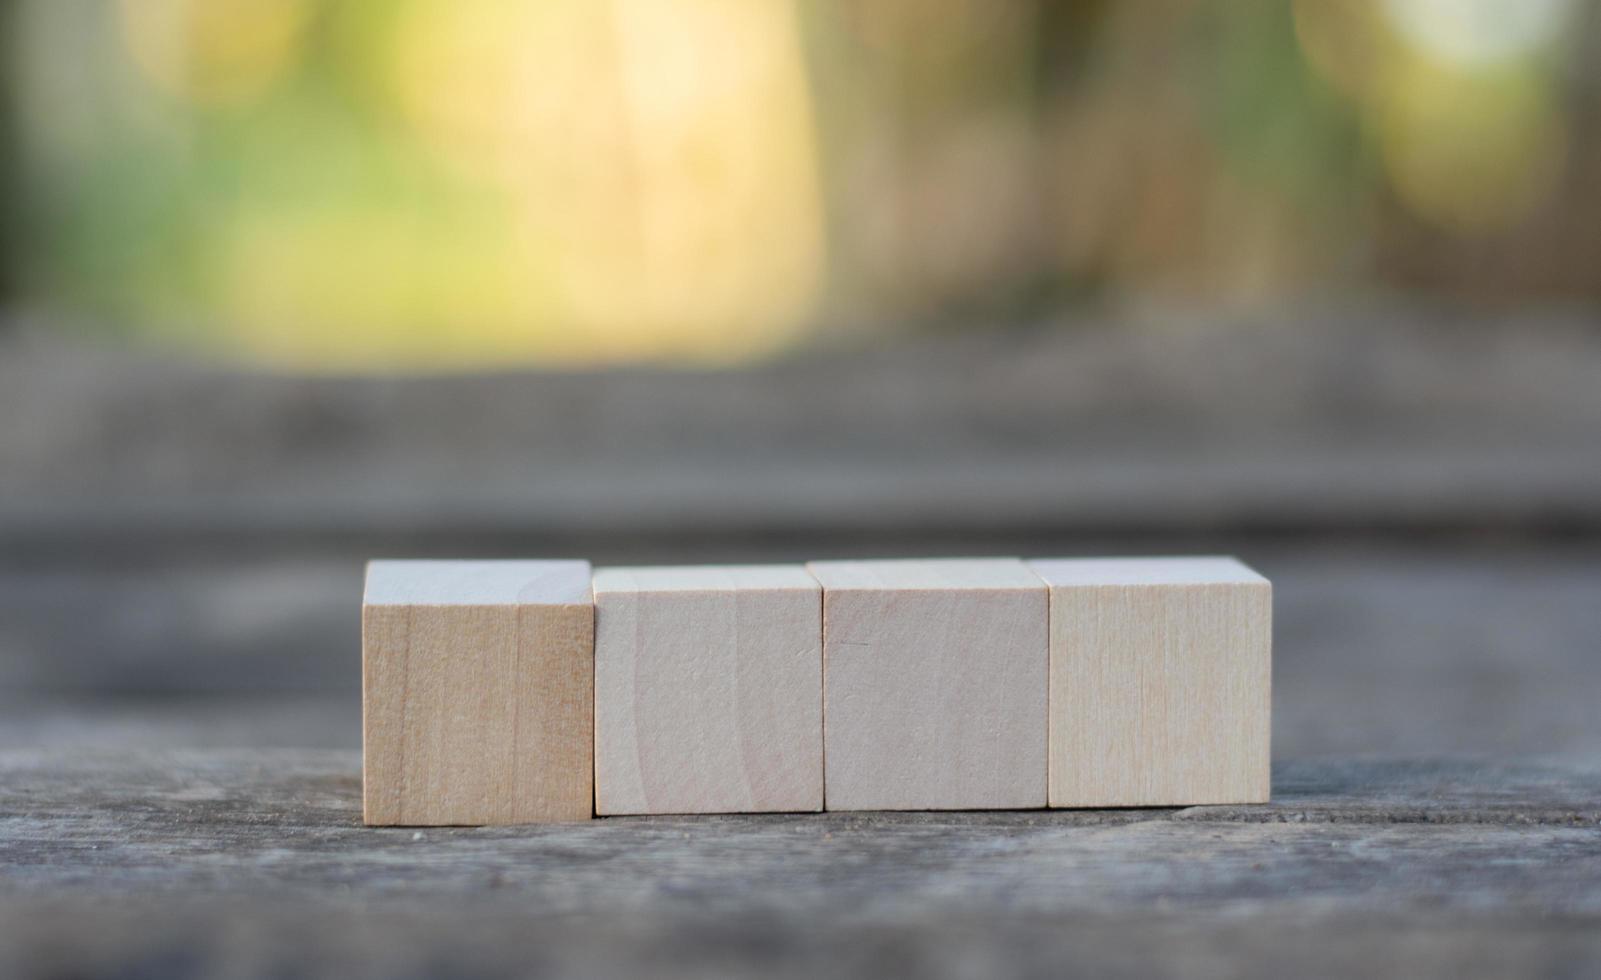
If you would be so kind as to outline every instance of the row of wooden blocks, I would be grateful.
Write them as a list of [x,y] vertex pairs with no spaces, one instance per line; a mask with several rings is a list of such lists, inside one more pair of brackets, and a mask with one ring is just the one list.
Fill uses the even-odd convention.
[[547,822],[626,814],[1155,806],[1265,802],[1269,796],[1270,588],[1268,581],[1230,557],[1125,559],[969,559],[817,562],[803,565],[592,568],[584,561],[379,561],[368,566],[363,616],[364,815],[374,825],[463,825]]

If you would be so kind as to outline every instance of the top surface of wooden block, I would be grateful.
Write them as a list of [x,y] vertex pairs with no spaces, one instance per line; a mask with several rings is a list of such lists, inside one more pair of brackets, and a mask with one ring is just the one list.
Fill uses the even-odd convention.
[[815,592],[820,589],[819,582],[798,565],[688,566],[620,567],[596,569],[593,584],[595,594],[646,592],[716,592],[750,590],[798,590]]
[[1041,578],[1052,587],[1237,584],[1266,584],[1265,578],[1235,558],[1224,556],[1051,559],[1030,560],[1027,565]]
[[458,605],[588,605],[591,601],[591,564],[582,560],[431,561],[425,560],[381,560],[368,563],[364,604],[369,605],[453,606]]
[[838,591],[849,590],[944,591],[948,590],[1041,589],[1045,583],[1017,558],[958,558],[856,561],[826,561],[809,563],[806,568],[826,589]]

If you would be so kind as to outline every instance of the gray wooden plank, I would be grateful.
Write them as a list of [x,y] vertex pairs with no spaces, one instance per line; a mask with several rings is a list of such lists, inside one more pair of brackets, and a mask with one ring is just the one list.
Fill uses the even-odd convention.
[[[399,881],[472,891],[491,871],[501,887],[517,887],[577,910],[600,895],[640,899],[655,893],[662,876],[697,884],[705,901],[739,904],[752,899],[722,886],[782,876],[789,883],[775,902],[827,903],[843,869],[874,864],[881,870],[852,882],[868,897],[917,888],[935,896],[995,886],[1046,908],[1106,908],[1120,901],[1221,900],[1237,889],[1240,895],[1341,896],[1358,880],[1362,902],[1408,897],[1419,888],[1446,902],[1478,900],[1418,874],[1419,869],[1493,889],[1509,883],[1550,911],[1601,912],[1601,774],[1555,768],[1437,761],[1280,764],[1274,803],[1261,806],[1077,811],[612,818],[584,824],[505,829],[370,829],[359,824],[359,755],[346,751],[17,752],[0,753],[0,864],[12,885],[91,883],[100,892],[145,885],[228,890],[231,872],[256,885],[311,887],[342,882],[383,891]],[[1459,860],[1466,853],[1498,850],[1519,860],[1495,865]],[[1214,863],[1200,876],[1185,870],[1202,854]],[[1273,874],[1257,875],[1254,863],[1274,859]],[[1361,876],[1341,876],[1356,857]]]
[[1061,318],[1028,330],[904,341],[871,351],[821,351],[733,371],[517,373],[469,377],[289,377],[144,356],[27,330],[1,335],[0,541],[40,557],[65,547],[203,545],[220,537],[355,536],[395,541],[424,528],[479,535],[629,537],[875,529],[913,534],[937,527],[1110,529],[1447,528],[1596,529],[1601,523],[1600,335],[1588,317],[1465,317],[1396,305],[1161,323],[1131,314],[1094,323]]
[[1408,963],[1416,975],[1494,976],[1595,966],[1601,929],[1601,775],[1570,770],[1428,761],[1281,765],[1278,801],[1265,807],[1073,812],[614,818],[582,825],[481,829],[368,829],[359,825],[358,756],[344,751],[109,753],[14,751],[0,754],[0,966],[13,976],[70,966],[77,976],[135,965],[167,976],[205,976],[224,960],[241,976],[298,973],[512,975],[535,965],[558,972],[658,969],[666,974],[834,971],[937,975],[1127,974],[1159,969],[1198,975],[1270,975],[1302,963],[1313,976]]
[[1404,917],[1267,911],[1249,917],[1175,913],[1040,915],[1010,909],[940,915],[858,914],[850,906],[802,922],[759,912],[735,912],[717,917],[626,906],[603,916],[547,917],[513,903],[452,901],[444,915],[422,903],[398,908],[319,899],[106,901],[50,898],[25,900],[0,896],[0,972],[9,978],[183,980],[219,977],[270,980],[285,978],[506,980],[524,977],[796,978],[851,977],[969,980],[1016,977],[1146,978],[1168,976],[1208,980],[1389,976],[1454,980],[1592,977],[1601,963],[1601,932],[1594,917],[1417,912]]

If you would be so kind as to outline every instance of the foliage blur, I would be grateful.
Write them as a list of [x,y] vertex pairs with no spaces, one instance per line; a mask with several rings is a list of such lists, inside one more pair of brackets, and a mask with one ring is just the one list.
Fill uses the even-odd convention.
[[896,331],[1008,322],[1074,303],[1153,298],[1208,307],[1293,301],[1299,296],[1404,291],[1479,303],[1590,303],[1601,297],[1601,127],[1597,109],[1601,9],[1572,0],[1382,0],[1054,2],[1026,0],[15,0],[7,12],[7,304],[139,339],[309,369],[441,368],[647,360],[737,362],[841,331]]

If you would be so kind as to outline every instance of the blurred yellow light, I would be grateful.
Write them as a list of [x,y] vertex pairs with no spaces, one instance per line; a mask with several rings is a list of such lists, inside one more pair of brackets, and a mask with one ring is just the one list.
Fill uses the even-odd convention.
[[122,34],[132,60],[151,81],[170,94],[204,105],[242,103],[260,95],[276,81],[294,59],[309,13],[307,0],[120,0]]
[[301,368],[319,369],[408,365],[436,368],[479,366],[538,354],[555,363],[581,358],[586,340],[580,333],[540,324],[540,284],[526,273],[533,260],[493,226],[464,222],[427,223],[401,212],[354,204],[343,207],[284,213],[263,211],[243,216],[229,242],[225,287],[227,323],[237,332],[229,341],[259,358]]
[[1576,9],[1573,0],[1385,0],[1384,8],[1395,28],[1410,45],[1433,59],[1462,66],[1486,66],[1526,57],[1549,48],[1562,37]]
[[1547,198],[1563,168],[1567,143],[1566,126],[1546,81],[1524,69],[1466,74],[1420,60],[1396,76],[1380,110],[1379,131],[1385,165],[1395,192],[1417,214],[1449,229],[1468,232],[1490,231],[1512,225]]
[[[395,32],[390,69],[391,91],[419,136],[468,178],[485,182],[507,194],[529,266],[526,277],[542,284],[533,314],[526,303],[510,303],[505,316],[535,319],[584,333],[592,355],[601,359],[652,356],[724,361],[774,348],[792,337],[810,310],[821,278],[824,248],[811,108],[795,15],[790,0],[557,0],[531,5],[478,0],[450,3],[410,0]],[[529,329],[530,345],[539,345],[540,330]]]

